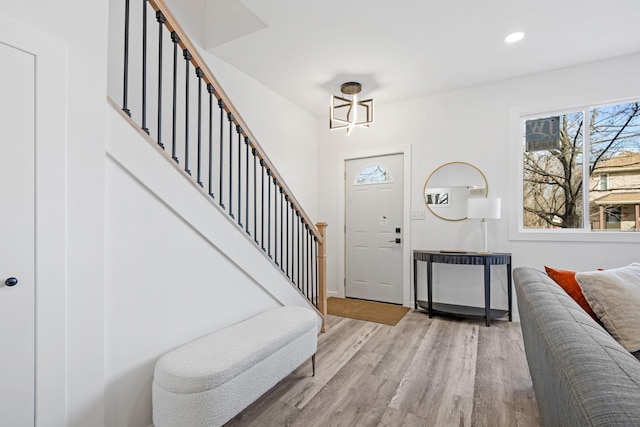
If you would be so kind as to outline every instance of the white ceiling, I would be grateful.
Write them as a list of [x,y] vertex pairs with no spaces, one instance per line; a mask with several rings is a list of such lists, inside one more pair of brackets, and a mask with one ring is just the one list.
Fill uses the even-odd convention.
[[[385,0],[208,0],[205,45],[209,51],[318,117],[328,114],[330,94],[339,94],[340,83],[358,80],[363,86],[362,97],[374,97],[377,106],[463,87],[590,62],[640,51],[640,0],[491,0],[487,1],[469,0]],[[527,33],[521,42],[508,46],[502,39],[516,29]],[[615,78],[615,70],[611,70],[610,78]]]

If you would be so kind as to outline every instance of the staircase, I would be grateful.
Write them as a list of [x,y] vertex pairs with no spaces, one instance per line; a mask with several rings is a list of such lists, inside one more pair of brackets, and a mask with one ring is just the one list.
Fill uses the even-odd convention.
[[[125,122],[137,131],[168,163],[165,167],[195,188],[207,202],[225,216],[235,229],[234,239],[245,239],[251,243],[254,252],[269,260],[283,278],[322,316],[324,331],[326,314],[326,256],[324,240],[325,223],[314,224],[310,219],[207,65],[165,4],[160,0],[139,1],[117,0],[124,3],[121,31],[121,97],[117,101],[112,93],[109,102]],[[113,163],[128,163],[139,154],[129,153],[130,147],[112,148],[121,155],[110,155]],[[247,257],[246,253],[232,254],[224,248],[217,245],[236,265],[243,265],[237,257]],[[150,177],[147,183],[159,179]],[[260,275],[246,271],[250,275]]]

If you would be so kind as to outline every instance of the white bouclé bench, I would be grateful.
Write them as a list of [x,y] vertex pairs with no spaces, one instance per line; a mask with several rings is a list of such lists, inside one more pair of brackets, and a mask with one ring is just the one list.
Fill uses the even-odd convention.
[[289,306],[272,309],[186,344],[162,356],[156,363],[152,388],[153,420],[155,427],[219,426],[231,419],[308,359],[312,359],[313,371],[315,375],[315,354],[317,346],[318,316],[312,309],[294,306]]

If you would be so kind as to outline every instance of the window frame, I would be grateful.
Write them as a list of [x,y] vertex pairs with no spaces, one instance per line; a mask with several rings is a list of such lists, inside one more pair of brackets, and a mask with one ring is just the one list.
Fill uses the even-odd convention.
[[[588,129],[590,125],[590,108],[640,101],[640,93],[634,96],[613,97],[596,99],[586,99],[579,103],[568,102],[551,104],[511,107],[509,115],[509,159],[508,172],[510,177],[509,182],[509,192],[511,199],[509,206],[509,240],[518,241],[558,241],[627,242],[640,242],[640,232],[606,231],[591,231],[589,224],[589,162],[583,162],[583,203],[582,228],[570,229],[525,229],[523,223],[523,184],[524,170],[523,159],[525,147],[524,141],[523,124],[525,120],[578,112],[583,111],[584,128]],[[585,132],[583,136],[583,153],[590,149],[589,135]]]
[[[609,173],[600,173],[599,176],[598,190],[602,191],[606,191],[609,190]],[[605,178],[604,180],[602,179]]]

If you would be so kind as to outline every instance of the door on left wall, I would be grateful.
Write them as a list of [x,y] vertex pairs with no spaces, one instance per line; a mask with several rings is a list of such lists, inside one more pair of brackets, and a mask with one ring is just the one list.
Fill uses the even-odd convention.
[[0,62],[3,66],[0,81],[0,346],[0,426],[26,426],[35,424],[34,408],[35,400],[35,162],[35,56],[17,48],[0,42]]

